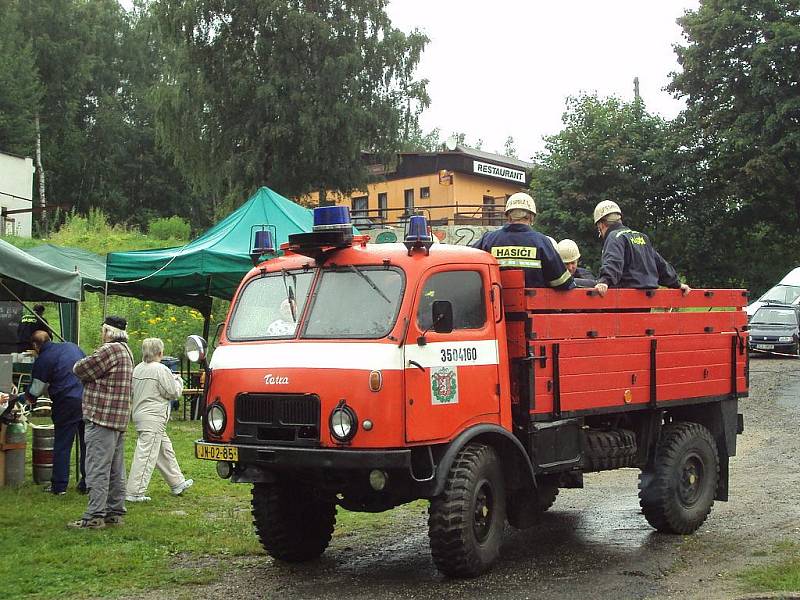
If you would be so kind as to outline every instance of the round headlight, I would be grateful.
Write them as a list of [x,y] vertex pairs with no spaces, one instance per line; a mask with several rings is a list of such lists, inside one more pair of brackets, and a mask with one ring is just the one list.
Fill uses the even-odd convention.
[[330,430],[332,435],[337,441],[344,442],[349,441],[355,435],[357,428],[357,418],[353,410],[347,405],[342,403],[334,409],[331,413],[329,421]]
[[226,416],[224,408],[219,404],[213,404],[209,409],[207,413],[207,422],[210,432],[218,435],[224,430],[226,421]]

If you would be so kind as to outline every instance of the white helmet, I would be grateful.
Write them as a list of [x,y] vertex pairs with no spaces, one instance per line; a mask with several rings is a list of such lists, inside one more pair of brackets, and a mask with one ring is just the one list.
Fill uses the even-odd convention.
[[522,209],[535,215],[537,212],[534,200],[530,195],[524,192],[518,192],[513,194],[508,198],[505,209],[505,214],[514,209]]
[[621,209],[614,201],[604,200],[597,204],[594,210],[594,221],[596,225],[603,217],[615,213],[622,215]]
[[557,247],[558,252],[565,264],[576,261],[581,257],[577,243],[570,239],[565,239],[558,242]]

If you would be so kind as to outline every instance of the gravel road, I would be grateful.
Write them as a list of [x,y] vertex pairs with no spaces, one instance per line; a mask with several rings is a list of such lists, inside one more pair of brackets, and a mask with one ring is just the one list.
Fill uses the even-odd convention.
[[491,572],[474,580],[452,580],[439,575],[430,558],[426,527],[426,508],[418,506],[395,510],[387,527],[334,538],[323,559],[298,566],[277,563],[267,556],[233,561],[222,580],[212,585],[184,588],[171,596],[233,600],[260,598],[380,599],[409,598],[427,599],[454,598],[620,599],[671,598],[724,599],[745,597],[734,574],[748,567],[776,560],[769,552],[778,542],[800,542],[800,472],[800,360],[757,357],[751,361],[751,395],[739,405],[745,419],[745,432],[738,440],[738,455],[731,460],[730,502],[717,502],[706,524],[694,536],[672,536],[655,533],[640,514],[637,495],[637,471],[630,469],[587,475],[585,490],[562,490],[553,508],[546,514],[541,525],[525,532],[507,528],[500,560]]

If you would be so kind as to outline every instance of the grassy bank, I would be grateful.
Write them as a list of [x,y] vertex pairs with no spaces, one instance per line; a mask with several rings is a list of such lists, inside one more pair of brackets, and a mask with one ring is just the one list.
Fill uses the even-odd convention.
[[[250,486],[222,480],[216,475],[214,462],[194,460],[192,442],[200,436],[199,421],[172,421],[170,432],[182,470],[196,482],[182,497],[173,497],[160,475],[155,472],[148,492],[152,499],[150,503],[128,504],[125,526],[95,531],[68,530],[65,523],[80,517],[86,505],[86,497],[75,493],[73,480],[67,495],[58,497],[43,493],[40,486],[32,483],[30,463],[25,486],[16,489],[0,488],[0,546],[4,555],[0,565],[0,599],[30,598],[34,599],[107,597],[134,595],[140,590],[173,589],[183,585],[211,581],[220,569],[226,568],[226,558],[264,554],[253,532],[250,513]],[[371,515],[349,513],[339,508],[336,535],[344,535],[380,524],[390,513]],[[129,467],[136,434],[131,430],[127,437],[126,458]]]
[[800,545],[793,542],[783,542],[776,545],[764,554],[770,558],[770,564],[750,569],[740,574],[738,578],[748,590],[755,592],[771,591],[776,592],[800,592]]

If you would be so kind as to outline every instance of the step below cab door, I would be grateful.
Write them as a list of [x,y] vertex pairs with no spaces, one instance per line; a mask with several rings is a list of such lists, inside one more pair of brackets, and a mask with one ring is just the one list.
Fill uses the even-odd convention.
[[[407,442],[445,441],[458,432],[468,421],[478,419],[499,423],[499,356],[495,328],[495,312],[492,301],[500,302],[499,295],[491,294],[492,287],[487,265],[442,265],[431,269],[424,274],[417,289],[412,316],[405,345],[405,414]],[[437,300],[450,301],[453,311],[453,330],[449,333],[436,333],[432,327],[432,304]]]

